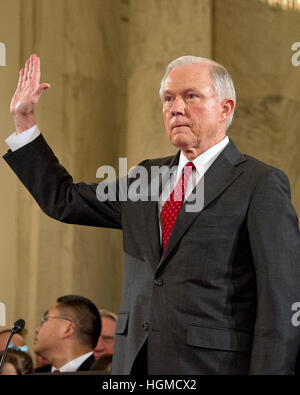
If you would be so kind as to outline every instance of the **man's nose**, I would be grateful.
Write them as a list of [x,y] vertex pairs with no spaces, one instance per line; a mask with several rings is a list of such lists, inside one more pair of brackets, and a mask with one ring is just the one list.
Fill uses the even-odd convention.
[[105,341],[104,341],[102,336],[100,334],[99,342],[98,340],[97,348],[104,349],[105,347]]
[[176,97],[173,102],[171,109],[171,112],[173,116],[176,115],[184,114],[185,110],[185,103],[182,97]]

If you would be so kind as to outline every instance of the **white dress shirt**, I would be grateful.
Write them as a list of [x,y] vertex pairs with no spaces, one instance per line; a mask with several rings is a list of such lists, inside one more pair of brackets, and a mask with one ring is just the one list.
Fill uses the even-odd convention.
[[[224,136],[226,137],[218,143],[202,153],[192,161],[195,168],[192,172],[191,177],[189,178],[185,193],[185,201],[189,196],[194,188],[202,178],[208,169],[227,145],[229,142],[228,136]],[[171,181],[169,180],[163,188],[158,205],[159,228],[160,232],[160,242],[162,246],[162,235],[161,214],[161,210],[165,202],[169,197],[171,192],[181,176],[184,167],[190,160],[186,158],[184,154],[181,152],[174,182],[171,188]]]
[[59,368],[52,366],[51,371],[52,372],[56,371],[54,370],[58,370],[61,372],[72,372],[77,371],[81,364],[93,354],[93,351],[92,351],[85,354],[84,354],[77,358],[67,363]]
[[15,151],[20,148],[24,146],[32,141],[37,137],[40,135],[40,131],[37,125],[34,125],[34,126],[17,135],[16,132],[15,132],[8,137],[5,141],[11,150],[11,151]]
[[[192,161],[195,167],[188,182],[187,187],[185,193],[185,198],[186,200],[196,185],[200,180],[211,165],[227,145],[229,141],[228,135],[224,139],[201,154]],[[175,178],[174,186],[176,185],[180,177],[185,166],[190,160],[186,158],[184,154],[181,151]],[[163,188],[162,193],[160,199],[160,210],[172,191],[173,188],[170,188],[170,179]]]

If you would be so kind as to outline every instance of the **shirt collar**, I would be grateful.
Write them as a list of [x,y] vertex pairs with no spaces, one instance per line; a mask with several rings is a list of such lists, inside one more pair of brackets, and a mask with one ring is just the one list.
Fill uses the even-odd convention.
[[64,365],[59,368],[52,366],[51,371],[52,372],[56,371],[54,370],[58,370],[61,372],[70,372],[77,371],[81,364],[88,358],[93,354],[93,351],[86,353],[71,361],[70,361]]
[[[223,150],[229,142],[228,136],[225,136],[225,138],[215,145],[211,147],[202,153],[192,161],[199,175],[203,175],[217,157]],[[181,150],[180,157],[177,172],[177,178],[178,178],[187,162],[191,162],[185,156]]]

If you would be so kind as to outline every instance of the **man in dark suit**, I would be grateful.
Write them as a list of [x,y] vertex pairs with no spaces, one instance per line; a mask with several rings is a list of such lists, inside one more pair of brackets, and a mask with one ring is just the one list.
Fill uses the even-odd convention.
[[[4,158],[48,215],[63,222],[122,229],[124,242],[124,277],[122,301],[117,322],[112,374],[294,374],[300,332],[291,322],[293,304],[300,299],[300,242],[298,220],[290,201],[289,181],[283,172],[241,153],[226,135],[235,107],[235,94],[232,80],[224,67],[208,59],[191,57],[181,57],[169,65],[161,84],[161,94],[165,127],[170,140],[179,150],[177,156],[143,161],[140,165],[148,176],[147,182],[142,185],[139,197],[132,174],[121,180],[98,184],[74,183],[67,171],[61,166],[35,124],[34,109],[43,91],[48,88],[50,84],[40,84],[40,63],[37,55],[32,55],[21,72],[18,87],[11,103],[11,110],[16,126],[16,133],[6,140],[11,149]],[[153,170],[158,168],[164,170],[161,183]],[[128,192],[128,197],[124,199],[124,190]],[[24,134],[28,142],[24,146]]]
[[62,372],[89,371],[95,359],[93,353],[93,349],[97,343],[98,338],[101,332],[101,320],[99,312],[96,306],[87,298],[77,295],[66,295],[57,299],[56,303],[50,310],[46,312],[41,320],[41,325],[36,328],[36,335],[34,341],[34,352],[50,362],[50,364],[36,369],[35,373],[52,372]]

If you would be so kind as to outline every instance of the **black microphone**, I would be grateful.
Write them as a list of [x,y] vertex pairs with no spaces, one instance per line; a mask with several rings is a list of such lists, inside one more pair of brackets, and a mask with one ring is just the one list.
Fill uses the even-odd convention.
[[15,334],[21,332],[25,326],[25,321],[22,319],[20,319],[15,322],[11,331]]
[[11,330],[11,333],[7,341],[6,346],[1,359],[0,364],[0,374],[6,358],[6,357],[8,349],[11,339],[13,336],[13,335],[22,331],[25,325],[25,321],[22,319],[18,319],[14,324]]

